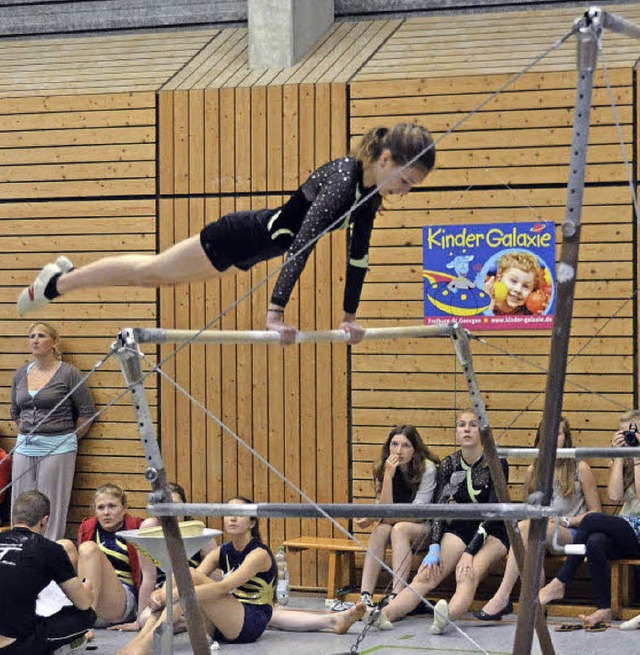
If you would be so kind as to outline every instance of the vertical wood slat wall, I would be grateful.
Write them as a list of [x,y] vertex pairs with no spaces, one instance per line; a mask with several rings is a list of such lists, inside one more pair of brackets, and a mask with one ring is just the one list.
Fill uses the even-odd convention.
[[[297,85],[166,91],[159,94],[160,210],[159,243],[162,249],[189,235],[197,234],[204,224],[228,212],[280,205],[318,165],[346,152],[346,86],[339,84]],[[312,499],[326,502],[343,502],[348,499],[347,406],[346,346],[323,344],[285,349],[271,346],[188,346],[166,365],[163,370]],[[219,502],[238,494],[263,502],[301,502],[301,498],[204,413],[165,380],[161,385],[163,452],[169,475],[184,485],[193,502]],[[164,327],[250,330],[263,327],[269,298],[281,260],[272,260],[242,274],[227,273],[222,279],[160,291],[160,322]],[[305,330],[329,329],[340,322],[345,262],[345,234],[339,233],[321,239],[286,310],[286,320]],[[291,520],[270,522],[265,534],[274,548],[286,538],[303,534],[332,535],[332,527],[325,522]],[[305,553],[291,561],[292,581],[311,588],[325,583],[315,553]],[[169,355],[175,347],[162,346],[162,357]]]
[[[316,165],[347,151],[346,134],[355,138],[371,125],[416,118],[440,134],[507,78],[501,74],[460,78],[272,86],[81,96],[0,100],[0,146],[5,164],[0,169],[0,266],[9,280],[1,286],[3,339],[0,437],[15,433],[8,414],[8,390],[13,370],[26,360],[24,334],[28,322],[14,316],[15,293],[53,253],[66,252],[79,265],[108,252],[153,252],[198,231],[205,223],[228,211],[278,205]],[[308,346],[298,349],[193,346],[168,362],[163,369],[314,499],[341,501],[349,496],[349,455],[353,456],[353,495],[356,501],[372,497],[371,465],[392,423],[414,421],[442,456],[451,451],[454,408],[466,405],[465,385],[443,343],[407,341],[395,344],[363,344],[353,351],[353,450],[347,452],[347,366],[344,346]],[[575,73],[545,73],[528,76],[441,144],[438,169],[422,189],[389,206],[377,223],[361,311],[364,324],[401,324],[422,320],[420,226],[427,224],[545,219],[562,222]],[[607,443],[617,415],[634,402],[633,364],[637,346],[637,318],[631,297],[636,286],[633,218],[606,92],[598,80],[576,306],[566,408],[581,446]],[[119,327],[128,324],[201,328],[279,266],[273,261],[237,277],[161,291],[127,290],[86,292],[49,306],[41,316],[60,324],[72,363],[87,371],[106,351]],[[193,500],[214,502],[238,493],[260,500],[300,500],[167,382],[162,382],[161,427],[168,474],[185,485]],[[528,445],[540,416],[543,367],[547,365],[548,334],[494,333],[473,344],[475,361],[492,420],[504,445]],[[113,477],[133,491],[133,507],[142,509],[147,487],[133,414],[125,401],[108,410],[81,446],[69,532],[88,510],[93,488]],[[321,240],[287,311],[287,319],[305,329],[324,329],[339,323],[345,260],[344,232]],[[236,330],[262,326],[273,279],[213,325]],[[629,71],[614,71],[612,79],[627,147],[632,140],[632,79]],[[288,535],[331,532],[323,521],[272,521],[267,535],[274,548]],[[323,585],[324,561],[308,554],[292,561],[292,581],[308,586]],[[112,360],[95,377],[96,398],[103,407],[121,388],[122,378]],[[517,497],[524,465],[513,463],[512,486]],[[606,478],[605,462],[594,462],[601,486]],[[159,199],[156,204],[155,165],[160,167]],[[156,163],[156,102],[159,119]]]
[[[575,83],[575,72],[525,75],[514,88],[502,94],[442,142],[438,150],[438,164],[424,191],[414,192],[388,209],[374,232],[371,264],[361,312],[366,324],[421,321],[422,226],[544,220],[556,221],[558,245],[564,213]],[[575,446],[608,446],[620,413],[633,407],[637,384],[633,378],[636,335],[634,222],[629,186],[605,83],[601,75],[596,76],[580,256],[564,408],[573,429]],[[391,424],[413,422],[441,456],[453,450],[455,413],[468,405],[468,395],[450,344],[425,340],[393,343],[365,343],[352,356],[354,499],[364,502],[372,498],[371,467]],[[474,363],[496,435],[504,446],[531,446],[542,411],[550,337],[548,331],[486,333],[472,343]],[[463,91],[453,94],[455,80],[438,80],[351,84],[351,133],[354,138],[372,123],[419,119],[439,136],[508,78],[501,76],[465,77]],[[617,70],[610,73],[628,159],[632,157],[634,100],[631,70]],[[521,484],[527,462],[513,460],[510,481],[514,498],[521,498]],[[605,506],[608,461],[595,459],[593,464]]]
[[[0,436],[5,447],[12,447],[15,427],[9,416],[10,385],[14,371],[29,360],[26,335],[29,324],[36,319],[51,321],[60,331],[65,359],[86,373],[106,354],[119,329],[125,324],[156,325],[156,291],[140,289],[98,290],[80,292],[23,319],[15,314],[15,300],[19,288],[28,284],[42,265],[58,254],[67,254],[77,266],[109,253],[156,251],[155,165],[155,99],[153,93],[57,96],[0,100],[0,269],[4,273],[0,293],[0,321],[3,337],[0,358]],[[108,480],[118,481],[130,491],[132,508],[143,509],[148,486],[142,475],[144,468],[139,437],[130,404],[125,398],[106,410],[80,445],[67,534],[74,536],[80,519],[89,513],[94,488]],[[111,358],[89,381],[98,409],[104,409],[123,388],[123,379],[116,360]],[[154,413],[157,402],[154,380],[149,380],[149,397]]]

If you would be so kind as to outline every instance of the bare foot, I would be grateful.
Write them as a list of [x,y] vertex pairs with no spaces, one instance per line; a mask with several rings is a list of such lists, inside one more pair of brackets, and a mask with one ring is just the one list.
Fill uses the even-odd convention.
[[90,630],[86,632],[85,637],[86,641],[91,641],[94,639],[95,635],[95,634],[94,630]]
[[334,631],[338,634],[345,634],[352,625],[363,617],[366,611],[366,607],[364,603],[360,602],[347,610],[336,614],[333,626]]
[[553,600],[559,600],[564,597],[566,585],[556,578],[552,578],[554,579],[539,591],[539,600],[542,607],[543,607]]
[[140,640],[134,639],[126,645],[121,649],[116,652],[116,655],[152,655],[152,642],[148,642],[144,643]]
[[595,625],[597,623],[608,623],[612,621],[612,612],[610,608],[604,609],[599,609],[589,615],[580,614],[578,617],[587,627]]

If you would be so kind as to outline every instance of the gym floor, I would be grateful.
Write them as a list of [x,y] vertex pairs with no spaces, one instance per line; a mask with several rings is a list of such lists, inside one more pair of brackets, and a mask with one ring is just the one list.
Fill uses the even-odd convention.
[[[446,635],[434,636],[430,634],[431,616],[417,616],[398,622],[391,631],[381,631],[374,627],[368,631],[358,650],[360,654],[392,655],[429,653],[448,654],[479,653],[470,642],[452,628]],[[296,655],[347,655],[364,627],[363,622],[358,622],[344,635],[329,633],[296,633],[267,630],[257,643],[238,645],[221,644],[220,653],[251,655],[284,655],[293,651]],[[557,625],[575,621],[575,619],[553,618],[548,621],[557,655],[600,655],[618,653],[628,655],[640,652],[640,632],[618,630],[619,622],[614,622],[608,630],[598,633],[588,633],[581,630],[559,634],[552,629]],[[492,655],[510,655],[512,651],[516,618],[514,614],[499,623],[481,623],[470,616],[458,624],[479,646]],[[87,655],[113,655],[133,637],[133,633],[120,633],[98,629]],[[320,610],[324,608],[324,600],[317,597],[295,596],[290,600],[293,608]],[[186,655],[191,652],[187,634],[175,636],[174,651],[176,655]],[[540,650],[535,639],[532,654],[539,654]]]

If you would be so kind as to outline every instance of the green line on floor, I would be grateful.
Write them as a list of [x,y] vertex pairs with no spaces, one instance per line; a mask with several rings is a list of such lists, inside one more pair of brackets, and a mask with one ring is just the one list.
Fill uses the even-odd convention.
[[[448,653],[477,653],[477,650],[457,649],[444,649],[441,647],[437,647],[398,645],[377,645],[361,651],[361,655],[369,655],[375,653],[380,653],[387,649],[390,650],[401,650],[404,652],[410,651],[423,652],[436,652],[441,655],[445,655]],[[511,653],[506,651],[488,651],[489,655],[511,655]]]

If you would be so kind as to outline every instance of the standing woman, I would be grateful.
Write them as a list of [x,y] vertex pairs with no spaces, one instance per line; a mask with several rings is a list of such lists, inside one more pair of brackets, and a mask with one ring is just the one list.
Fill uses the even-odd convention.
[[[588,512],[601,512],[601,505],[596,482],[592,469],[586,461],[581,460],[577,462],[573,459],[557,459],[554,471],[553,492],[551,507],[557,511],[560,517],[556,541],[562,546],[573,543],[578,525]],[[519,574],[513,551],[510,550],[502,582],[494,595],[482,609],[473,613],[476,618],[485,621],[501,620],[503,615],[511,613],[513,608],[510,596]],[[567,418],[561,416],[557,438],[557,448],[572,448],[571,430]],[[535,489],[538,459],[527,469],[524,482],[524,502]],[[549,519],[545,544],[548,551],[552,553],[552,543],[555,526],[555,519]],[[527,544],[530,520],[523,520],[518,525],[524,543]],[[542,422],[538,428],[533,448],[538,448],[541,437]]]
[[[409,588],[405,589],[383,609],[374,623],[383,629],[391,629],[391,622],[405,616],[419,604],[420,600],[414,591],[422,597],[435,588],[454,570],[456,574],[456,590],[449,603],[442,599],[436,604],[431,632],[437,635],[445,632],[450,622],[461,618],[471,605],[478,585],[487,574],[492,564],[506,556],[509,546],[505,527],[501,521],[434,520],[429,550]],[[456,426],[456,438],[461,448],[444,459],[438,468],[435,496],[437,502],[480,503],[491,503],[497,500],[480,437],[478,418],[472,410],[465,410],[459,416]],[[508,466],[505,460],[500,461],[508,478]]]
[[[224,531],[229,540],[208,554],[193,576],[196,596],[205,620],[207,631],[216,641],[236,644],[256,642],[264,632],[273,614],[274,585],[277,571],[274,557],[268,547],[262,542],[257,518],[242,516],[225,516],[223,520]],[[154,629],[166,618],[166,609],[146,622],[141,632],[124,648],[118,651],[118,655],[151,655]],[[154,592],[151,606],[163,607],[166,597],[163,589]],[[231,504],[247,504],[252,502],[243,497],[235,497],[227,501]],[[222,572],[222,579],[217,582],[206,577],[218,569]],[[181,611],[179,602],[174,608],[174,620],[180,617]],[[175,587],[174,603],[178,601],[178,591]]]
[[[432,501],[436,483],[436,465],[440,460],[423,442],[417,429],[412,425],[397,425],[391,431],[382,448],[380,460],[374,468],[373,476],[376,493],[376,502],[384,504],[399,503],[427,504]],[[372,597],[381,567],[379,560],[384,560],[387,545],[391,542],[394,577],[392,599],[402,590],[410,572],[412,544],[424,545],[429,534],[431,524],[418,520],[396,519],[385,519],[378,521],[365,518],[355,520],[357,527],[364,528],[374,524],[369,541],[363,569],[360,600],[368,606],[373,606]]]
[[[344,313],[340,328],[349,333],[349,343],[354,344],[362,340],[363,330],[356,321],[356,313],[368,264],[369,243],[375,217],[384,197],[395,194],[403,195],[422,182],[435,165],[434,143],[428,131],[419,125],[402,123],[390,128],[382,127],[369,130],[351,155],[329,162],[313,172],[286,203],[279,208],[237,212],[208,224],[201,232],[156,255],[124,255],[104,258],[76,270],[68,259],[63,256],[45,266],[31,285],[23,290],[17,302],[17,312],[22,315],[34,311],[57,297],[75,290],[104,286],[138,286],[155,287],[206,280],[219,275],[231,267],[246,271],[259,262],[286,254],[286,260],[274,288],[266,319],[266,328],[280,332],[282,343],[294,343],[297,329],[284,323],[284,312],[291,293],[318,238],[324,232],[347,227],[351,228],[343,305]],[[369,198],[354,209],[355,204],[370,194]]]
[[18,428],[17,442],[13,458],[12,474],[13,484],[12,494],[14,499],[26,490],[37,489],[51,499],[51,515],[45,536],[53,541],[64,537],[75,468],[78,440],[88,432],[95,409],[88,387],[82,382],[82,374],[73,366],[61,360],[59,335],[51,324],[36,321],[29,328],[28,335],[33,361],[17,370],[13,378],[11,388],[11,416]]

